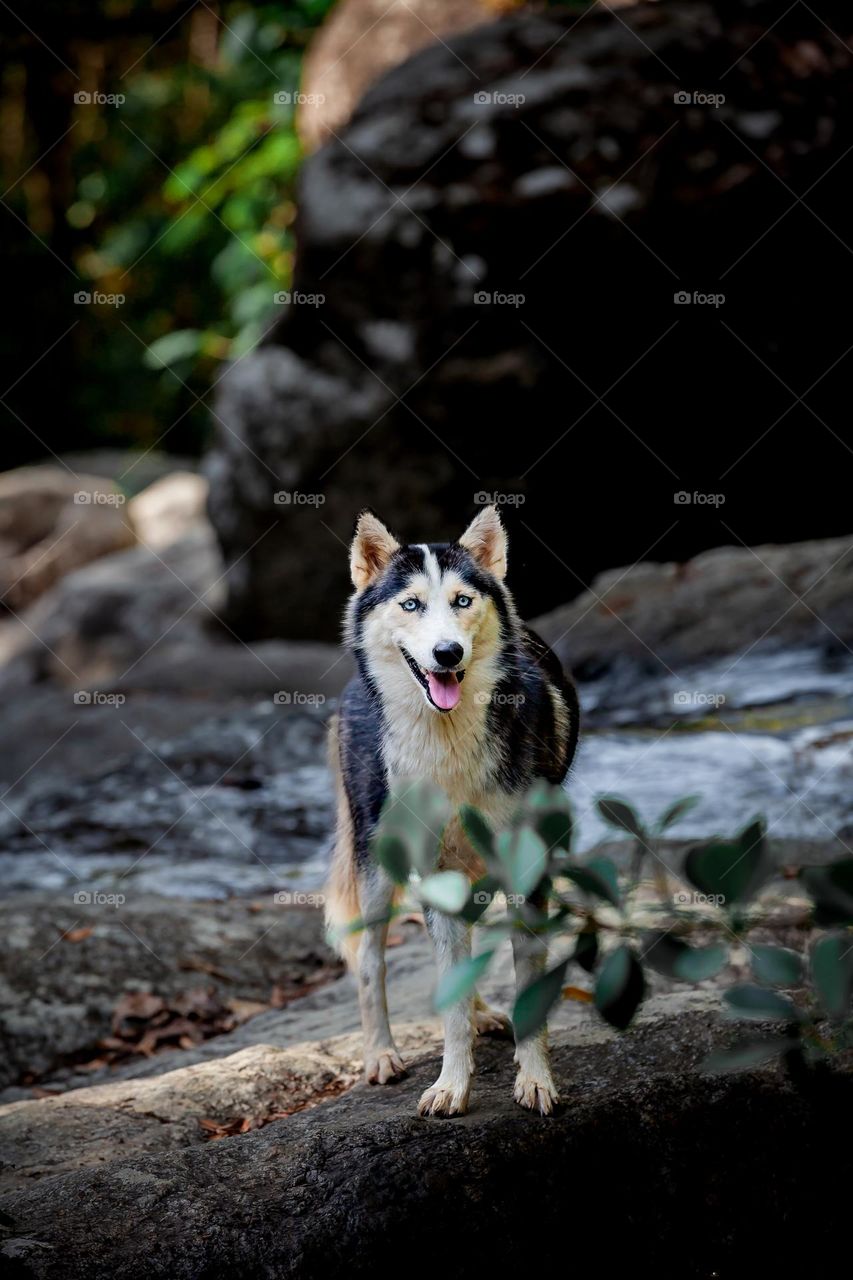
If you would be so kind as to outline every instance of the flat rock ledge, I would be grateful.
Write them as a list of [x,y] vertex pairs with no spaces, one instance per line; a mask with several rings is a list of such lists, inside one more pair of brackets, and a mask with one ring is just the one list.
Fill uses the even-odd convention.
[[[429,1262],[442,1277],[595,1264],[681,1277],[742,1276],[747,1251],[760,1250],[761,1271],[789,1275],[844,1224],[853,1160],[853,1111],[849,1070],[828,1074],[816,1085],[798,1088],[773,1068],[738,1077],[707,1077],[699,1070],[702,1058],[724,1033],[713,1013],[696,1013],[637,1026],[625,1036],[579,1045],[563,1032],[555,1036],[554,1057],[566,1104],[560,1115],[546,1120],[523,1112],[511,1100],[512,1045],[481,1041],[472,1107],[467,1117],[446,1121],[417,1119],[416,1099],[438,1070],[438,1054],[421,1051],[404,1082],[384,1089],[359,1084],[332,1100],[239,1136],[138,1154],[133,1144],[108,1162],[43,1178],[0,1199],[7,1273],[14,1276],[138,1280],[226,1277],[352,1277]],[[143,1089],[172,1095],[165,1114],[153,1105],[151,1119],[165,1129],[192,1114],[190,1081],[220,1071],[224,1081],[272,1059],[263,1045],[231,1059],[152,1080],[79,1091],[52,1102],[14,1104],[4,1110],[40,1128],[57,1116],[56,1144],[62,1148],[64,1125],[84,1123],[86,1092],[117,1105],[119,1089],[137,1099],[123,1113],[139,1116]],[[325,1058],[316,1080],[347,1056],[340,1043],[279,1051],[279,1081],[306,1053]],[[246,1106],[225,1084],[220,1104]]]

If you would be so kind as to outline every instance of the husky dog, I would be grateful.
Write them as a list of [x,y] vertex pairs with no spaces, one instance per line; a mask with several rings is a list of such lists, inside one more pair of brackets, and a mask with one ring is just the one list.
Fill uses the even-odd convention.
[[[346,636],[359,672],[346,688],[331,730],[330,747],[338,794],[336,843],[326,897],[326,918],[333,934],[360,916],[368,923],[362,931],[344,936],[340,947],[357,978],[368,1082],[386,1084],[406,1072],[390,1030],[386,1001],[384,954],[387,924],[369,922],[387,918],[396,888],[369,855],[369,843],[393,779],[428,779],[446,792],[455,810],[462,802],[474,805],[498,828],[507,822],[523,793],[536,778],[561,783],[572,762],[578,735],[578,699],[552,651],[520,621],[506,586],[507,538],[496,508],[487,506],[455,543],[401,545],[370,510],[360,514],[349,553],[353,592],[346,615]],[[444,1055],[440,1076],[419,1100],[420,1115],[448,1116],[466,1111],[473,1068],[473,1041],[476,1033],[510,1031],[509,1020],[474,997],[463,1000],[446,1013]],[[543,1032],[517,1045],[516,1102],[548,1115],[558,1100]],[[424,915],[441,975],[470,954],[470,925],[427,908]],[[444,830],[438,866],[463,870],[473,882],[485,871],[456,818]],[[516,981],[520,991],[544,970],[544,945],[531,934],[514,938]]]

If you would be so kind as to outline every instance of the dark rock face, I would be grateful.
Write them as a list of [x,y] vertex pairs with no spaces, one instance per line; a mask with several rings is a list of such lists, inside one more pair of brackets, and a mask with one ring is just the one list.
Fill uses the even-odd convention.
[[461,1278],[478,1270],[504,1277],[524,1269],[606,1262],[627,1272],[639,1256],[657,1275],[687,1278],[743,1274],[743,1258],[759,1248],[763,1265],[786,1276],[813,1256],[815,1220],[830,1234],[844,1229],[851,1164],[850,1080],[841,1072],[808,1094],[797,1094],[775,1073],[712,1081],[696,1067],[713,1034],[702,1015],[649,1027],[590,1047],[557,1046],[555,1068],[569,1084],[563,1115],[546,1121],[523,1112],[511,1100],[512,1046],[479,1045],[477,1106],[462,1120],[424,1121],[412,1116],[418,1094],[438,1069],[436,1057],[420,1058],[403,1084],[381,1089],[360,1085],[340,1099],[242,1137],[146,1156],[135,1156],[51,1178],[2,1198],[6,1256],[19,1277],[143,1278],[365,1276],[427,1256],[437,1275]]
[[[347,584],[344,548],[358,507],[371,504],[404,536],[418,539],[453,536],[481,492],[504,493],[513,542],[511,584],[527,616],[565,602],[603,568],[647,558],[680,559],[722,542],[757,543],[838,534],[830,516],[804,512],[813,491],[826,513],[841,509],[846,461],[841,413],[845,347],[825,293],[850,288],[853,257],[845,243],[850,216],[851,13],[839,0],[780,13],[768,0],[644,5],[619,12],[518,14],[431,47],[390,72],[367,93],[345,133],[306,162],[302,184],[295,298],[260,349],[237,364],[223,382],[217,412],[223,423],[210,463],[212,516],[229,565],[227,619],[244,635],[333,636]],[[273,501],[280,489],[324,498],[323,506]]]

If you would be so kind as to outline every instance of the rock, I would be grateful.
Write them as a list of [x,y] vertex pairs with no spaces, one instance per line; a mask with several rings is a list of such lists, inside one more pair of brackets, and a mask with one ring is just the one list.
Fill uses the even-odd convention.
[[[827,1231],[842,1231],[853,1164],[850,1072],[840,1072],[799,1093],[773,1070],[717,1080],[701,1075],[698,1064],[717,1034],[703,1015],[652,1024],[599,1044],[575,1046],[558,1037],[553,1058],[567,1104],[561,1115],[544,1121],[523,1111],[511,1101],[512,1046],[498,1043],[479,1045],[476,1101],[468,1117],[447,1121],[418,1120],[415,1100],[437,1071],[437,1056],[418,1057],[407,1080],[388,1089],[357,1085],[342,1097],[241,1136],[145,1154],[118,1154],[104,1165],[62,1172],[4,1196],[0,1205],[8,1237],[3,1247],[16,1276],[124,1280],[236,1275],[309,1277],[374,1274],[408,1256],[426,1256],[448,1276],[461,1277],[477,1267],[500,1275],[531,1264],[552,1269],[565,1264],[567,1205],[574,1221],[570,1246],[574,1265],[599,1264],[605,1247],[609,1265],[626,1270],[636,1263],[637,1231],[642,1230],[644,1258],[655,1271],[687,1277],[737,1273],[740,1260],[758,1248],[768,1267],[787,1271],[813,1257],[814,1241],[801,1224],[820,1219]],[[78,1099],[42,1104],[72,1127]],[[122,1108],[121,1127],[129,1128],[137,1104]],[[275,1072],[277,1061],[262,1053],[261,1062]],[[275,1094],[275,1079],[257,1089]],[[179,1116],[187,1093],[174,1104]]]
[[78,474],[52,466],[33,466],[0,473],[0,607],[20,612],[67,573],[132,545],[136,538],[124,512],[125,496],[113,482],[90,474]]
[[780,546],[724,547],[705,552],[683,565],[642,563],[600,574],[589,589],[571,603],[534,620],[532,624],[565,664],[583,677],[593,678],[618,660],[654,673],[726,655],[734,658],[757,645],[763,653],[787,647],[812,648],[843,657],[853,644],[853,536]]
[[168,454],[156,449],[136,449],[99,448],[63,454],[58,461],[73,471],[85,471],[91,474],[107,477],[120,486],[121,490],[132,497],[171,473],[178,472],[196,472],[198,462],[191,457]]
[[163,476],[131,499],[128,508],[128,515],[140,542],[156,550],[164,548],[186,536],[197,526],[205,522],[208,486],[203,477],[191,472],[174,472]]
[[340,974],[340,966],[325,942],[321,912],[275,902],[271,891],[255,902],[181,902],[138,892],[131,880],[102,875],[59,892],[20,894],[2,904],[0,1006],[1,1086],[60,1076],[67,1085],[87,1083],[99,1065],[108,1070],[102,1039],[110,1035],[113,1012],[127,991],[150,991],[170,1001],[203,987],[240,1022],[245,1002],[253,1002],[257,1009],[269,1008],[275,986],[289,1000]]
[[[800,5],[780,16],[770,0],[675,2],[620,10],[520,12],[425,48],[372,84],[343,132],[309,158],[302,170],[293,297],[260,349],[239,361],[220,383],[209,510],[226,558],[227,623],[243,637],[333,638],[347,586],[346,544],[357,509],[369,504],[407,539],[447,538],[463,527],[480,494],[497,494],[511,528],[510,582],[525,617],[547,612],[586,588],[604,567],[641,560],[684,561],[720,543],[790,542],[815,535],[811,513],[795,497],[764,504],[776,449],[797,448],[797,492],[819,492],[827,512],[845,509],[844,423],[837,413],[838,333],[823,305],[823,282],[851,269],[842,244],[852,199],[842,160],[852,141],[850,12],[837,0],[817,17]],[[808,270],[803,268],[803,227],[779,200],[813,187],[808,203]],[[756,120],[771,102],[779,118],[772,133],[756,137]],[[826,373],[804,407],[795,396]]]
[[502,4],[495,0],[412,0],[347,0],[337,6],[313,37],[302,65],[302,97],[297,116],[298,131],[306,149],[312,151],[344,127],[364,92],[381,74],[432,42],[482,24],[502,10],[520,7],[511,0]]

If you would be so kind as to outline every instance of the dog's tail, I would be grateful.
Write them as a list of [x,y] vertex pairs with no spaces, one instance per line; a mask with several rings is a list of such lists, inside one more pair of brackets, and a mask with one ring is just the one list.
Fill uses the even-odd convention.
[[335,714],[329,722],[328,750],[329,762],[335,781],[337,804],[337,821],[335,842],[325,894],[325,920],[330,943],[345,961],[350,971],[355,969],[359,938],[360,934],[345,931],[359,917],[360,911],[352,816],[341,770],[339,732],[339,717]]

